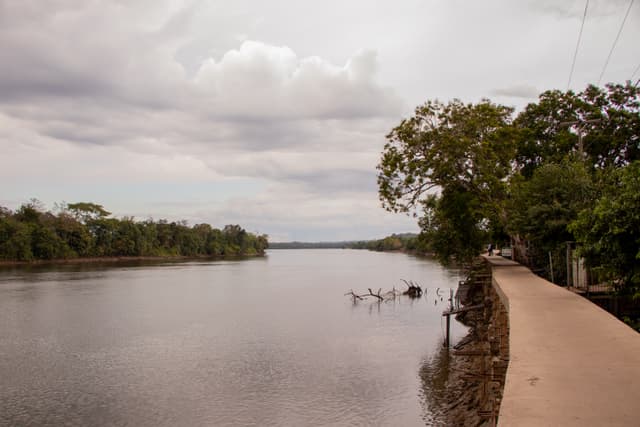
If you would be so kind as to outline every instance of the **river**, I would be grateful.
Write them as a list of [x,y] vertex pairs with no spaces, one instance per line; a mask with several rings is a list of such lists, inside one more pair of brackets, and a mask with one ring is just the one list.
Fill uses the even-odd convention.
[[[138,263],[111,265],[88,264],[0,268],[0,425],[271,426],[416,426],[434,423],[434,414],[429,402],[430,381],[420,374],[439,352],[443,336],[442,312],[447,306],[448,289],[457,286],[459,272],[446,269],[431,261],[402,254],[347,250],[271,250],[266,257],[235,261]],[[414,280],[427,288],[427,296],[413,300],[405,296],[381,304],[368,300],[355,304],[343,293],[404,287],[400,279]],[[454,322],[454,336],[460,337],[466,330]]]

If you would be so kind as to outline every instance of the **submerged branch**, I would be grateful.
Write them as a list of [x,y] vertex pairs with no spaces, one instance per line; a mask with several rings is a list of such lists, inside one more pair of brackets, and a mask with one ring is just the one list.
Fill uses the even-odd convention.
[[380,287],[377,294],[375,294],[373,293],[371,289],[372,288],[368,288],[369,294],[370,295],[376,298],[380,301],[382,301],[385,299],[380,295],[381,291],[381,289]]
[[408,289],[402,294],[409,296],[413,298],[418,298],[422,296],[423,292],[422,288],[416,283],[402,279],[401,280],[407,285]]
[[344,294],[345,296],[349,295],[352,297],[354,305],[357,301],[358,300],[362,300],[366,299],[362,296],[358,295],[353,292],[353,290],[350,290],[350,292]]

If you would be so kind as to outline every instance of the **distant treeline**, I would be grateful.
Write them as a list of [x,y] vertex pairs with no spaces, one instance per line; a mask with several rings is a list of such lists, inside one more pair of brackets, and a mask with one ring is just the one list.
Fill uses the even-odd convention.
[[432,252],[431,248],[426,238],[422,234],[406,233],[401,234],[393,234],[382,239],[376,240],[354,242],[347,247],[354,249],[365,249],[375,251],[398,251],[409,252],[424,255],[428,254]]
[[342,249],[349,248],[357,242],[352,241],[330,242],[299,242],[296,241],[292,242],[269,242],[269,249]]
[[147,220],[137,221],[132,217],[114,218],[100,205],[92,203],[76,203],[57,206],[56,213],[44,210],[41,203],[34,199],[14,211],[0,206],[0,260],[24,261],[80,258],[88,257],[201,256],[221,257],[262,255],[268,245],[267,236],[248,233],[238,225],[227,225],[221,230],[206,224],[199,224],[189,227],[185,221],[175,222]]
[[357,241],[321,242],[282,242],[269,244],[269,249],[365,249],[375,251],[402,251],[426,255],[432,252],[431,248],[425,236],[412,233],[403,233],[401,234],[393,234],[382,239],[375,240]]

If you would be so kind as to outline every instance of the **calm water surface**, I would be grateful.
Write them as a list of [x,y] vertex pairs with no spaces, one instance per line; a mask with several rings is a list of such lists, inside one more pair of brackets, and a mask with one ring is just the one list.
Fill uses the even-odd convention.
[[[405,255],[348,250],[270,250],[266,258],[246,260],[104,266],[87,265],[0,269],[0,425],[271,426],[414,426],[434,423],[433,412],[429,406],[430,382],[419,375],[439,351],[443,334],[441,314],[447,303],[436,296],[436,288],[456,287],[458,272],[444,269],[434,262]],[[367,301],[354,305],[344,292],[402,288],[401,278],[413,280],[428,288],[426,297],[414,301],[405,297],[381,304]],[[453,331],[458,337],[465,332],[458,324]]]

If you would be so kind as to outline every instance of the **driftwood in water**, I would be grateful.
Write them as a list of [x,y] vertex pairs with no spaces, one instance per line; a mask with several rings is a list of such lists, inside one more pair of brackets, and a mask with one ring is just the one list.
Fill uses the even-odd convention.
[[352,289],[350,292],[343,294],[346,296],[350,296],[354,304],[355,304],[359,301],[365,300],[369,297],[374,297],[379,302],[387,300],[392,300],[401,294],[394,287],[393,290],[387,292],[382,295],[382,288],[378,289],[377,293],[374,293],[371,288],[368,288],[369,294],[356,294]]
[[408,281],[401,279],[408,287],[408,289],[402,292],[393,287],[393,289],[383,294],[381,288],[378,289],[377,293],[374,293],[372,289],[367,287],[369,293],[363,294],[356,294],[353,290],[343,295],[351,297],[354,304],[358,302],[366,299],[369,297],[373,297],[379,302],[394,300],[401,295],[406,295],[412,298],[420,298],[423,294],[423,289],[416,283],[412,281]]
[[381,293],[381,289],[380,287],[377,294],[375,294],[373,293],[371,289],[372,288],[368,288],[369,294],[370,295],[376,298],[380,301],[384,300],[384,298],[380,295]]
[[361,296],[354,293],[352,289],[349,293],[344,294],[346,297],[346,295],[350,295],[352,298],[354,304],[359,300],[363,300],[365,299]]
[[402,294],[401,292],[395,289],[395,285],[393,288],[393,289],[383,294],[384,298],[388,300],[394,299]]
[[[385,299],[381,294],[382,289],[380,288],[377,293],[378,294],[372,292],[371,288],[368,288],[369,294],[363,294],[361,295],[355,294],[352,289],[350,292],[343,294],[346,296],[351,296],[352,299],[354,304],[359,300],[363,300],[370,296],[374,297],[379,300],[377,301],[382,301]],[[395,297],[395,293],[394,296],[392,297]],[[384,294],[387,295],[389,294]]]
[[408,296],[412,298],[420,298],[422,295],[423,291],[421,287],[416,283],[412,281],[407,281],[403,279],[401,279],[408,287],[408,288],[403,294]]

